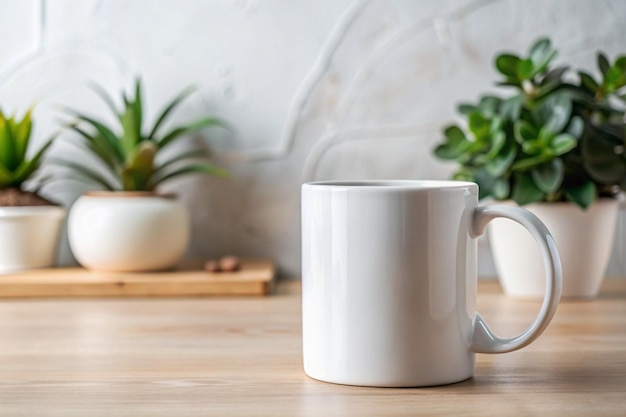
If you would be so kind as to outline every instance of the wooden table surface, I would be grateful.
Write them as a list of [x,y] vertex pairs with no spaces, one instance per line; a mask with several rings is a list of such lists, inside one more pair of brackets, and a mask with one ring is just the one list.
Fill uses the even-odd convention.
[[[476,377],[461,383],[433,388],[391,389],[341,386],[314,381],[303,374],[301,356],[300,286],[296,283],[281,283],[277,294],[263,298],[106,299],[0,300],[0,415],[5,416],[184,416],[188,415],[251,416],[400,416],[404,415],[549,416],[626,416],[626,280],[606,282],[599,300],[562,303],[551,326],[538,341],[521,351],[499,355],[477,355]],[[536,302],[518,301],[503,297],[496,283],[480,283],[478,306],[493,328],[509,335],[529,324],[540,305]]]

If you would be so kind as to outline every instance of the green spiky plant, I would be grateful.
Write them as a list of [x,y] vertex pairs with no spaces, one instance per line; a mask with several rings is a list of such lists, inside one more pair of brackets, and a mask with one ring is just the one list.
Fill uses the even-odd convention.
[[39,168],[41,163],[42,158],[47,150],[53,142],[54,136],[45,141],[39,150],[30,159],[27,155],[31,139],[32,127],[33,123],[32,118],[32,108],[20,119],[14,115],[9,117],[0,109],[0,190],[5,192],[18,190],[23,193],[27,193],[23,189],[23,184],[27,181],[32,178]]
[[168,103],[149,130],[144,128],[142,89],[141,81],[137,79],[134,88],[134,97],[130,98],[123,92],[123,106],[119,110],[113,100],[100,86],[93,84],[92,88],[108,106],[119,122],[118,128],[108,126],[103,122],[77,111],[67,109],[79,121],[69,127],[80,136],[88,151],[98,158],[102,168],[112,174],[107,176],[83,164],[57,158],[56,162],[75,171],[87,179],[110,191],[154,191],[156,187],[170,179],[193,173],[199,173],[222,177],[227,176],[227,171],[208,162],[208,154],[206,150],[198,149],[180,153],[166,160],[157,162],[156,155],[190,133],[209,127],[216,126],[227,127],[223,121],[214,117],[205,117],[184,125],[162,132],[163,124],[177,106],[192,93],[194,89],[186,89]]
[[532,45],[527,57],[506,53],[496,56],[495,65],[503,79],[498,85],[514,89],[514,94],[504,98],[491,95],[482,96],[477,104],[461,104],[458,111],[467,117],[467,129],[452,124],[444,129],[445,141],[434,150],[435,155],[442,159],[455,161],[460,166],[454,175],[455,179],[473,181],[479,183],[480,197],[491,197],[500,200],[512,199],[521,205],[539,201],[551,202],[570,201],[583,208],[589,207],[598,197],[613,196],[621,190],[626,190],[626,127],[624,121],[626,105],[626,56],[619,56],[611,63],[603,53],[596,55],[600,79],[581,71],[571,75],[567,67],[550,67],[557,53],[548,39],[541,39]]

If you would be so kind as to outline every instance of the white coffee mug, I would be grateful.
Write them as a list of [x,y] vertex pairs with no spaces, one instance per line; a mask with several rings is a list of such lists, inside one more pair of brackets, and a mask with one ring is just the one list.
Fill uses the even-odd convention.
[[[475,353],[503,353],[522,348],[537,338],[545,329],[555,313],[561,294],[561,266],[555,243],[545,226],[531,213],[519,207],[499,205],[477,206],[478,185],[468,182],[446,181],[395,181],[320,182],[304,184],[302,188],[303,336],[304,371],[317,380],[350,385],[392,387],[428,386],[458,382],[471,377],[474,371]],[[525,226],[534,237],[542,251],[547,280],[543,305],[534,323],[518,336],[503,339],[494,334],[475,310],[476,290],[477,237],[483,233],[488,222],[497,217],[509,218]]]

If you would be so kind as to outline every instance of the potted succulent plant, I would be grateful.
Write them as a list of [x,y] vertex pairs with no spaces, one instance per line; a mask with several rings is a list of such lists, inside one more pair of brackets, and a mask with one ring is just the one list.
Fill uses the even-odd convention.
[[[494,64],[504,79],[497,85],[513,89],[514,93],[505,97],[485,95],[475,105],[461,104],[458,109],[467,119],[467,129],[452,124],[444,129],[445,140],[433,151],[438,158],[455,161],[459,166],[453,178],[478,182],[481,197],[508,201],[523,205],[538,216],[552,232],[562,259],[564,276],[563,297],[593,297],[597,295],[610,256],[619,204],[617,197],[626,187],[626,161],[624,150],[626,139],[624,120],[626,75],[626,56],[621,56],[611,63],[603,53],[598,53],[599,79],[583,71],[574,73],[566,67],[551,67],[557,53],[548,39],[541,39],[531,46],[528,56],[522,57],[509,53],[498,55]],[[541,262],[530,237],[510,222],[496,221],[490,229],[489,236],[496,267],[505,292],[513,296],[540,297],[543,293]]]
[[32,127],[31,110],[20,119],[13,116],[8,118],[0,109],[0,273],[4,273],[24,269],[39,268],[54,265],[56,258],[56,254],[61,226],[65,217],[65,210],[37,194],[23,189],[24,183],[33,177],[39,168],[42,157],[52,143],[53,138],[46,141],[43,145],[32,157],[28,156]]
[[72,128],[79,136],[86,152],[94,156],[98,167],[67,160],[56,159],[57,163],[70,169],[98,185],[103,191],[88,192],[79,198],[71,208],[68,220],[68,236],[70,247],[78,262],[90,269],[113,271],[143,271],[167,269],[176,265],[184,254],[189,238],[190,228],[187,210],[173,195],[165,195],[158,192],[158,187],[170,179],[193,173],[200,173],[224,177],[227,171],[208,162],[206,150],[198,149],[180,152],[168,158],[160,158],[160,153],[189,133],[211,126],[225,126],[222,121],[213,117],[208,117],[162,132],[163,123],[177,106],[190,94],[191,90],[184,90],[164,108],[150,129],[144,128],[141,82],[136,80],[133,99],[123,94],[123,105],[119,110],[110,96],[100,87],[94,84],[94,90],[108,105],[121,125],[117,128],[108,126],[103,122],[76,111],[69,110],[78,121]]

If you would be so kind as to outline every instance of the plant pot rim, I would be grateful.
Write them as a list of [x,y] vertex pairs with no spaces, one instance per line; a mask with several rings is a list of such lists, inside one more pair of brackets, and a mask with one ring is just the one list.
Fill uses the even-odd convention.
[[177,195],[173,193],[160,193],[152,191],[88,191],[82,195],[86,197],[101,198],[156,198],[173,199],[177,199]]
[[22,217],[39,216],[48,216],[61,218],[61,217],[65,216],[67,210],[63,207],[53,205],[43,206],[0,206],[0,218]]

